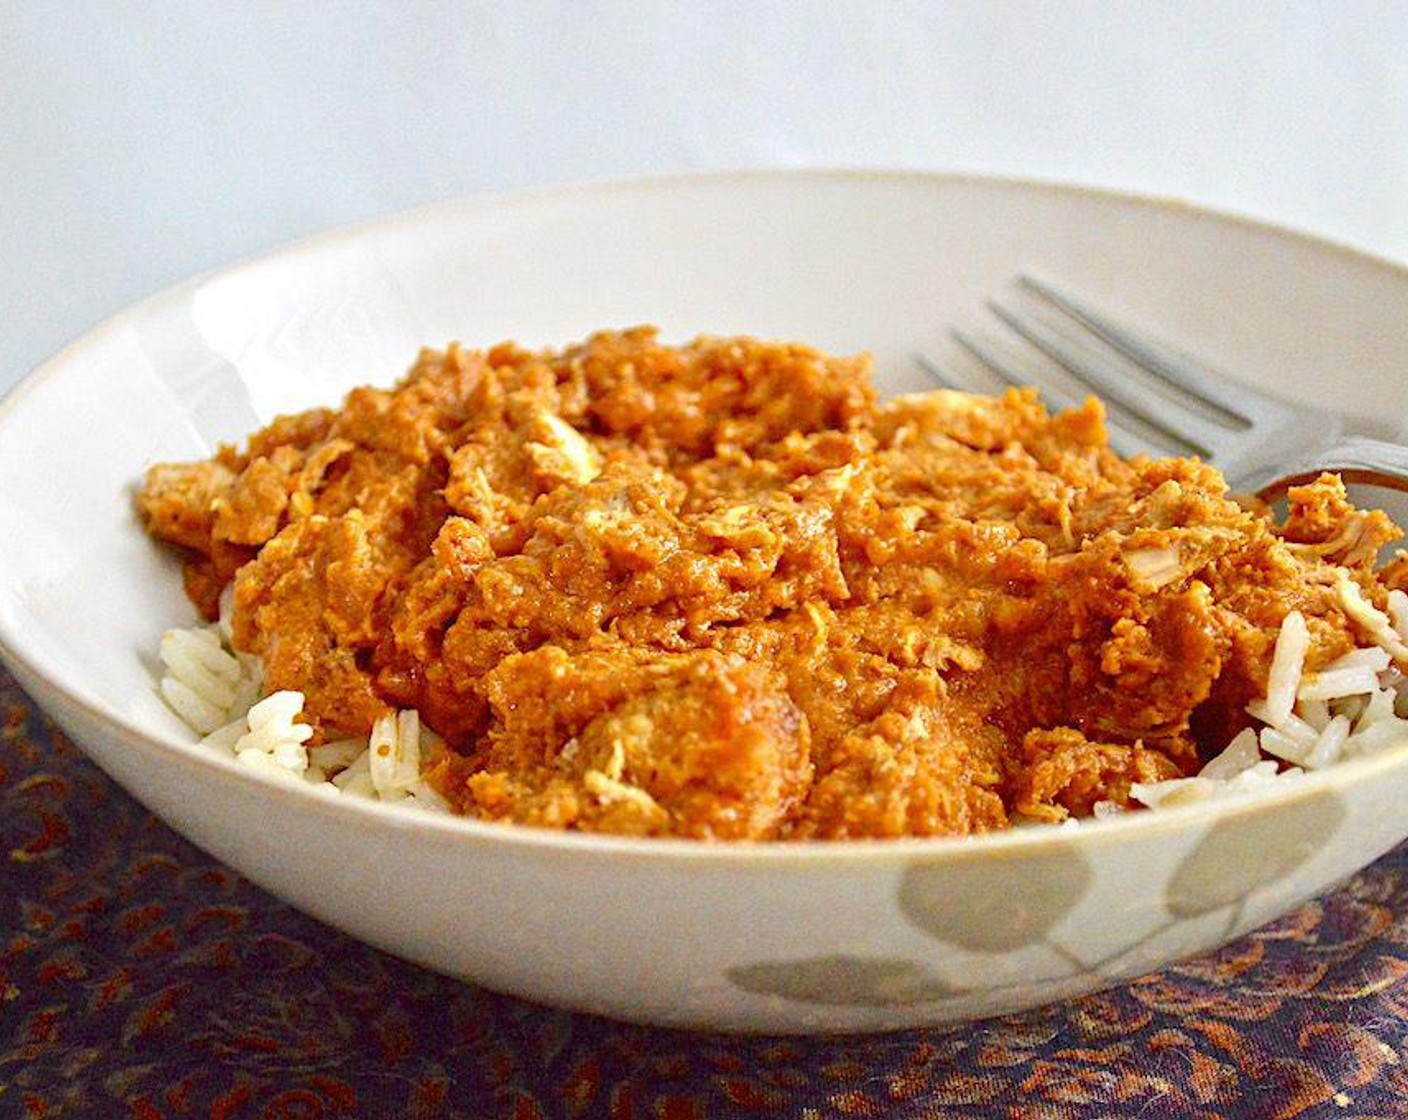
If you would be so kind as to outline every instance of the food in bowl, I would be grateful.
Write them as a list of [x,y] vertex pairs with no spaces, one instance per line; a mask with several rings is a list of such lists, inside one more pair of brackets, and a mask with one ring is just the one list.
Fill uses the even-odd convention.
[[877,400],[865,357],[835,358],[805,346],[716,337],[671,347],[646,329],[601,333],[561,351],[427,349],[393,390],[354,389],[340,407],[284,417],[205,462],[153,466],[138,501],[150,533],[184,551],[186,592],[212,625],[166,636],[167,700],[214,747],[289,781],[539,827],[722,840],[837,839],[982,833],[1025,821],[1056,822],[1253,788],[1405,739],[1397,692],[1408,657],[1408,561],[1375,562],[1399,531],[1382,512],[1355,509],[1333,475],[1291,491],[1287,518],[1231,495],[1217,470],[1191,459],[1122,459],[1108,448],[1099,402],[1050,416],[1029,390],[994,398],[942,391]]

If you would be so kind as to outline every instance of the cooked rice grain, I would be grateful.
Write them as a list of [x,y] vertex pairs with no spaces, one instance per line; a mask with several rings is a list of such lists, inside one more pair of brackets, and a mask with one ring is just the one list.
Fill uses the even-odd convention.
[[218,624],[199,628],[169,630],[163,636],[158,654],[166,669],[160,683],[161,693],[177,715],[200,734],[209,734],[246,712],[259,696],[263,684],[259,659],[234,652],[227,646]]
[[201,736],[200,746],[235,758],[238,762],[277,781],[310,789],[325,796],[347,794],[448,812],[448,804],[421,779],[422,748],[436,748],[441,741],[420,724],[418,713],[410,709],[378,720],[370,739],[349,739],[307,747],[314,729],[300,719],[305,701],[301,691],[280,691],[261,697],[262,669],[259,659],[231,649],[227,601],[222,601],[222,621],[210,626],[170,630],[163,635],[159,654],[165,668],[158,690],[177,716]]
[[1284,619],[1274,649],[1266,698],[1248,705],[1247,712],[1266,725],[1258,730],[1244,730],[1194,777],[1132,786],[1131,796],[1149,808],[1257,793],[1276,783],[1295,780],[1306,771],[1323,769],[1351,758],[1362,757],[1408,741],[1408,720],[1400,714],[1408,703],[1408,687],[1395,659],[1408,650],[1408,595],[1396,590],[1388,595],[1388,615],[1369,604],[1345,572],[1335,585],[1343,609],[1374,644],[1353,650],[1314,673],[1303,670],[1309,646],[1309,633],[1303,615],[1292,610]]

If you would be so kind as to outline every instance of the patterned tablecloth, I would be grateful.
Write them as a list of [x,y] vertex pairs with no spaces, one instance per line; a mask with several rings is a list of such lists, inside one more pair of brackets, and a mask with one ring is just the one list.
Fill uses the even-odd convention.
[[1175,1117],[1408,1116],[1408,845],[1340,888],[1220,952],[1104,993],[1038,1011],[951,1029],[818,1039],[738,1037],[651,1029],[543,1008],[438,976],[364,947],[269,897],[155,821],[87,761],[0,671],[0,1118],[161,1118],[534,1117],[560,1116],[684,1120],[697,1117]]

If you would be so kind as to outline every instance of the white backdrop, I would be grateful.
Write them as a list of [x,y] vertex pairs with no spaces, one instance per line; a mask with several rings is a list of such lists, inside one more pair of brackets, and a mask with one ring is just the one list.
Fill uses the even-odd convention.
[[0,0],[0,391],[62,343],[121,306],[192,273],[321,228],[448,197],[546,183],[694,169],[812,165],[959,169],[1090,183],[1181,197],[1298,226],[1408,261],[1408,3],[1047,2],[586,3],[74,2]]

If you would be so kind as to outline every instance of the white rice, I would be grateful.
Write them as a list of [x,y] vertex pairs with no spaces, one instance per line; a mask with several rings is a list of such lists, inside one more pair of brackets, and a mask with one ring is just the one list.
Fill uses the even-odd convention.
[[213,625],[167,631],[160,644],[160,658],[165,668],[159,691],[173,711],[200,736],[199,748],[221,753],[277,781],[328,796],[357,796],[437,811],[448,811],[448,804],[421,778],[421,752],[434,749],[441,740],[421,724],[416,710],[404,710],[377,720],[368,738],[341,740],[308,747],[314,729],[301,719],[305,697],[298,691],[279,691],[262,697],[262,667],[258,658],[231,649],[227,601],[222,601],[222,621]]
[[1311,674],[1304,671],[1304,661],[1310,645],[1309,628],[1300,612],[1290,611],[1283,621],[1274,650],[1266,697],[1247,705],[1247,711],[1264,726],[1244,730],[1194,777],[1131,786],[1132,799],[1153,808],[1257,793],[1273,785],[1295,782],[1306,773],[1408,742],[1408,681],[1396,660],[1408,660],[1408,595],[1395,589],[1388,594],[1388,614],[1373,607],[1343,570],[1334,585],[1341,607],[1372,645],[1356,649]]
[[[1311,674],[1303,670],[1310,643],[1309,627],[1298,610],[1287,613],[1275,643],[1266,696],[1246,708],[1262,726],[1243,730],[1195,776],[1131,786],[1132,800],[1156,809],[1209,800],[1242,797],[1299,780],[1305,773],[1408,742],[1408,595],[1395,589],[1388,594],[1388,614],[1372,606],[1344,571],[1334,586],[1342,608],[1372,644],[1356,649]],[[322,795],[364,797],[424,809],[448,812],[448,804],[421,778],[422,756],[442,742],[410,709],[378,719],[367,738],[340,740],[308,747],[313,729],[300,720],[305,699],[301,692],[281,691],[263,697],[260,659],[231,648],[228,599],[223,599],[220,623],[165,633],[159,656],[165,667],[159,690],[173,712],[202,737],[199,747],[224,754],[279,781],[308,788]],[[1093,817],[1103,819],[1123,812],[1114,802],[1098,802]]]

